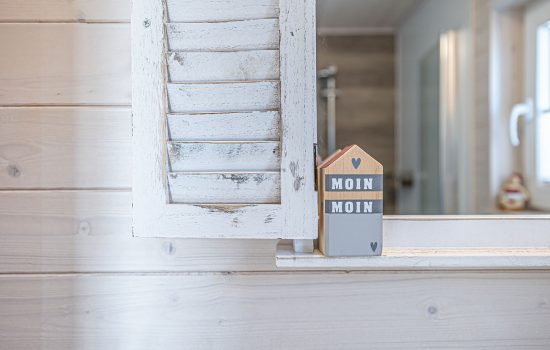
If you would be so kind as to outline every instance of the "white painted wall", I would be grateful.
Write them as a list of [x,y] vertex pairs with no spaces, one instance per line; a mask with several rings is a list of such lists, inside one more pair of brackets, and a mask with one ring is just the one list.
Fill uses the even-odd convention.
[[[420,175],[420,151],[419,127],[420,115],[420,62],[426,55],[439,41],[440,35],[450,30],[461,30],[461,40],[459,46],[460,63],[459,70],[461,76],[470,76],[469,59],[470,51],[468,43],[470,35],[469,31],[471,19],[471,3],[467,1],[443,0],[431,0],[424,2],[410,15],[404,21],[397,33],[397,81],[398,88],[397,139],[398,145],[397,164],[398,172],[405,172],[412,171],[418,184]],[[411,189],[404,189],[398,192],[398,212],[402,214],[416,214],[420,205],[420,193],[418,185]],[[460,132],[463,136],[468,127],[469,117],[469,105],[468,94],[470,87],[461,85],[459,98],[461,118]],[[466,167],[469,151],[468,147],[462,147],[459,153],[460,164],[456,167],[460,170],[460,178],[464,180],[468,177],[470,170]],[[459,211],[463,213],[468,211],[468,198],[464,198],[470,191],[465,183],[459,183],[460,192],[462,196],[459,206]],[[468,145],[468,140],[461,136],[464,145]]]
[[[275,241],[143,239],[131,238],[131,175],[122,167],[130,162],[130,123],[129,26],[130,4],[127,0],[57,1],[28,0],[23,3],[0,0],[0,45],[11,48],[0,55],[0,86],[10,85],[14,90],[0,96],[0,297],[0,350],[193,349],[435,349],[446,348],[547,349],[550,342],[550,272],[325,272],[282,272],[274,269]],[[103,49],[90,60],[88,55],[93,47]],[[90,19],[94,24],[79,23]]]

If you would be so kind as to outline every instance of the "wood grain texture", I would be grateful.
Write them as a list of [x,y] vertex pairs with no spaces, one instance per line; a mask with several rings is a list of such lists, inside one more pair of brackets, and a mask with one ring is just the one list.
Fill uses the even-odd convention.
[[129,188],[131,184],[131,116],[129,108],[105,107],[20,107],[7,108],[0,108],[0,189],[76,188]]
[[224,52],[170,52],[167,59],[170,82],[200,82],[262,80],[279,80],[279,54],[278,50],[252,50],[250,51]]
[[194,0],[166,0],[168,16],[169,22],[208,22],[241,20],[271,18],[278,18],[279,12],[278,0],[203,0],[198,2]]
[[168,84],[167,89],[171,112],[181,113],[228,112],[257,111],[278,109],[280,105],[280,84],[276,81],[259,81],[261,82],[232,83],[190,84]]
[[2,349],[138,349],[150,347],[168,349],[341,349],[439,349],[453,347],[459,349],[547,349],[550,342],[550,272],[524,272],[518,273],[315,273],[246,274],[88,275],[0,276],[0,336]]
[[[146,271],[151,272],[174,271],[249,271],[274,269],[275,241],[265,240],[207,240],[141,239],[132,237],[131,192],[87,191],[11,191],[0,193],[0,273],[85,272],[132,272]],[[262,219],[276,221],[275,212],[271,212]],[[237,223],[240,213],[235,209],[234,218],[237,226],[243,227]]]
[[280,171],[280,147],[279,142],[179,142],[169,142],[168,149],[171,172],[203,172],[226,171],[246,172],[247,171]]
[[22,1],[0,0],[0,21],[5,22],[13,22],[17,21],[26,22],[68,22],[72,21],[89,23],[98,22],[129,22],[131,6],[131,0],[96,0],[92,1],[86,0],[50,0],[46,1],[40,0],[28,0]]
[[280,49],[281,61],[281,116],[282,124],[281,195],[281,200],[283,204],[283,230],[298,239],[317,238],[317,195],[315,191],[315,172],[314,145],[316,141],[317,123],[316,104],[316,87],[317,83],[316,74],[316,1],[306,1],[280,0],[281,20],[281,45]]
[[172,203],[181,203],[238,204],[251,203],[258,204],[262,203],[267,204],[271,204],[280,203],[280,172],[271,172],[199,173],[170,173],[168,177],[171,200]]
[[3,72],[0,78],[0,105],[130,105],[130,43],[129,28],[127,24],[34,24],[0,24],[0,43],[2,43],[2,55],[0,55],[0,66]]
[[277,19],[256,19],[249,20],[215,23],[168,23],[166,27],[169,49],[173,51],[223,51],[246,50],[277,49],[279,46],[279,27]]
[[[168,133],[166,120],[165,77],[164,16],[162,0],[135,0],[133,4],[132,23],[133,109],[134,180],[133,185],[133,234],[137,237],[147,237],[260,238],[264,239],[289,237],[281,232],[281,206],[277,204],[246,205],[167,204],[168,182],[165,166],[168,162],[166,148]],[[215,100],[218,96],[208,91],[209,84],[185,84],[195,87],[186,91],[172,91],[184,96],[178,112],[188,111],[208,112],[214,100],[214,110],[247,107],[256,112],[259,106],[269,105],[278,108],[278,82],[260,82],[245,84],[233,84],[227,89],[222,83],[212,91],[221,92],[222,104]],[[242,103],[233,103],[231,97],[241,98],[249,93],[253,95],[261,91],[269,93],[277,89],[276,93],[256,99]],[[193,91],[199,98],[197,103],[185,104],[191,100],[188,91]],[[168,90],[173,89],[177,90],[177,85],[168,85]],[[174,176],[176,183],[179,176],[177,172]]]
[[244,141],[279,140],[280,136],[280,112],[272,111],[265,112],[228,113],[194,114],[171,114],[167,116],[170,140],[175,141]]
[[158,218],[162,216],[167,202],[167,181],[165,168],[168,160],[166,152],[167,128],[164,120],[168,109],[166,105],[165,86],[165,63],[164,26],[165,14],[162,0],[134,0],[131,21],[132,69],[133,161],[133,233],[137,236],[159,233]]
[[[383,175],[384,170],[382,164],[368,154],[356,145],[346,148],[337,154],[334,158],[330,157],[328,161],[321,164],[318,169],[319,179],[318,178],[321,213],[325,213],[325,208],[326,200],[384,200],[383,191],[372,191],[368,192],[362,191],[326,191],[326,176],[335,175],[352,175],[356,174],[367,175]],[[360,159],[357,169],[353,164],[353,159]]]

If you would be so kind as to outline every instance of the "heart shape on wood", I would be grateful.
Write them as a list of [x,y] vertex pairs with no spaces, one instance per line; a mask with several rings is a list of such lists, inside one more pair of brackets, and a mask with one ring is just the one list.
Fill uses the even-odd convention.
[[361,158],[352,158],[352,164],[355,169],[358,169],[359,165],[360,167],[361,162]]
[[370,246],[373,252],[375,252],[377,248],[378,244],[377,242],[372,242],[371,241]]

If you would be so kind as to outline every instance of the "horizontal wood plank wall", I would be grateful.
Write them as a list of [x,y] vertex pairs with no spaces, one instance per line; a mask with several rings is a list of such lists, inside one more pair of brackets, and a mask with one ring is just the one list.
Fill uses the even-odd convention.
[[275,241],[263,240],[195,240],[139,239],[131,238],[131,193],[124,191],[18,191],[0,192],[0,273],[79,272],[200,271],[246,271],[274,269]]
[[0,172],[0,189],[77,188],[129,188],[131,176],[131,114],[127,107],[24,107],[0,107],[0,165],[4,170]]
[[246,274],[88,275],[0,276],[0,348],[5,349],[171,349],[346,349],[547,349],[550,342],[550,273],[392,273],[326,273]]
[[[129,82],[129,25],[108,23],[94,25],[38,22],[128,22],[130,0],[18,1],[0,0],[0,22],[21,22],[0,25],[1,69],[0,120],[0,350],[63,349],[75,350],[160,348],[221,349],[366,349],[432,349],[450,347],[465,349],[547,349],[550,342],[549,273],[378,273],[274,272],[275,240],[209,240],[135,239],[131,237],[131,192],[127,190],[131,175],[125,170],[130,159],[129,138],[131,128]],[[249,121],[259,115],[226,113],[205,120],[198,115],[170,114],[169,125],[174,141],[221,140],[243,140],[241,127],[216,130],[215,125]],[[248,133],[249,140],[279,140],[279,113],[262,111],[262,123]],[[277,18],[277,0],[239,0],[247,6],[255,8],[257,18]],[[219,5],[218,21],[234,19],[226,16],[244,12],[227,6],[225,1],[202,1],[200,6]],[[187,6],[191,0],[167,0],[175,5]],[[116,52],[94,52],[111,46]],[[189,18],[171,18],[175,21],[185,21]]]
[[73,0],[69,1],[65,0],[28,0],[22,1],[4,0],[0,0],[0,22],[27,22],[32,23],[41,22],[83,22],[87,23],[94,22],[129,22],[131,7],[131,0]]
[[130,33],[128,24],[106,24],[54,23],[48,24],[26,23],[0,24],[0,43],[2,43],[2,55],[0,55],[0,65],[2,72],[0,79],[0,105],[130,105]]

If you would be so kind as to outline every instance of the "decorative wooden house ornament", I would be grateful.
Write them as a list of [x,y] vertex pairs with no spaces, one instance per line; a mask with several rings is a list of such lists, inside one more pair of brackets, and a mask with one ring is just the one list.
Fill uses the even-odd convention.
[[368,154],[356,145],[351,145],[337,152],[322,163],[318,168],[320,205],[319,248],[326,256],[358,256],[381,255],[382,249],[383,182],[383,166]]

